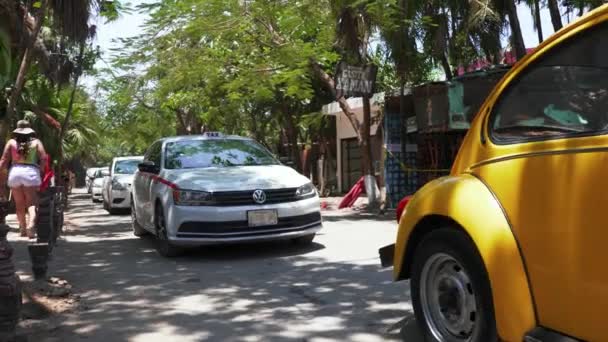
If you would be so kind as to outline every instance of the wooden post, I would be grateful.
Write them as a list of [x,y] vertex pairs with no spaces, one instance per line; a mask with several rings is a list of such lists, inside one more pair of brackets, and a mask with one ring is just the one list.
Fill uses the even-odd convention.
[[16,327],[18,323],[22,301],[20,281],[16,274],[12,258],[13,250],[6,238],[9,228],[5,223],[5,218],[8,211],[8,202],[4,201],[0,203],[0,341],[14,341],[16,337]]

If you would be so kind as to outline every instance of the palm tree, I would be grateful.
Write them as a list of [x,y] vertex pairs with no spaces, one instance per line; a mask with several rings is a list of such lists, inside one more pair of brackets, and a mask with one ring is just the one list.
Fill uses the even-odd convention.
[[[16,77],[15,83],[10,93],[5,116],[2,124],[0,127],[0,140],[3,145],[8,135],[10,123],[15,113],[18,99],[23,89],[25,82],[25,77],[31,62],[33,46],[38,37],[40,30],[41,30],[49,0],[43,0],[38,8],[34,17],[34,27],[29,38],[26,43],[24,49],[23,56],[21,60],[19,70]],[[29,9],[25,9],[26,12]]]
[[[515,51],[515,54],[518,60],[522,58],[526,55],[526,50],[524,42],[520,24],[517,12],[516,0],[504,0],[504,9],[508,18],[509,23],[511,30],[511,42]],[[498,0],[499,2],[502,0]]]
[[[5,142],[11,124],[14,118],[17,107],[17,103],[25,84],[25,79],[33,58],[37,57],[44,60],[48,66],[50,59],[48,53],[44,51],[44,46],[39,40],[39,35],[45,19],[49,15],[53,16],[52,28],[57,35],[65,38],[70,44],[77,44],[87,39],[89,32],[88,21],[92,13],[104,9],[110,11],[110,17],[115,18],[116,10],[121,7],[115,2],[102,0],[82,0],[78,1],[62,0],[43,0],[37,3],[39,8],[28,8],[18,0],[0,0],[0,15],[4,12],[13,13],[18,9],[24,12],[23,21],[12,19],[12,31],[21,32],[25,35],[26,46],[19,47],[23,52],[19,69],[15,79],[14,85],[11,90],[5,116],[0,124],[0,141]],[[19,55],[18,52],[12,55]],[[32,11],[35,15],[31,15]]]
[[538,41],[540,45],[544,39],[542,29],[542,25],[540,13],[540,0],[526,0],[526,4],[530,9],[533,20],[534,27],[536,31],[538,36]]
[[558,0],[547,0],[547,5],[549,9],[551,19],[553,27],[555,32],[559,31],[563,26],[562,21]]

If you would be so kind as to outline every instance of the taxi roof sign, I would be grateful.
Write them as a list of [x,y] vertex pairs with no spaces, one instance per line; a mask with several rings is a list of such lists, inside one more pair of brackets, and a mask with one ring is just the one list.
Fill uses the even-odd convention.
[[223,134],[219,132],[205,132],[203,135],[206,137],[214,138],[218,138],[223,136]]

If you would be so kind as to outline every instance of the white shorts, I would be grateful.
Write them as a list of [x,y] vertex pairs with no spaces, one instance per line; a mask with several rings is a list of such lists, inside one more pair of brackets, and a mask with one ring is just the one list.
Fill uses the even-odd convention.
[[9,174],[7,183],[10,188],[22,187],[39,187],[41,184],[41,177],[40,172],[38,167],[31,165],[16,164],[11,167]]

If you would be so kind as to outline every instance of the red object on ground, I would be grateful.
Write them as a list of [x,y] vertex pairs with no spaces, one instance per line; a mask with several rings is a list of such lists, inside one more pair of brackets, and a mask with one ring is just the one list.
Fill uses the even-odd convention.
[[365,188],[364,181],[364,177],[361,177],[344,197],[340,203],[338,207],[338,209],[342,209],[348,207],[352,207],[361,194],[362,193],[364,192]]
[[414,195],[410,195],[405,197],[398,203],[398,205],[396,209],[396,217],[398,224],[405,208],[413,196]]
[[47,158],[47,161],[45,166],[44,173],[41,184],[40,189],[40,191],[45,191],[50,185],[51,181],[54,176],[54,172],[50,164],[50,158]]
[[320,204],[321,209],[327,209],[328,207],[328,203],[324,201]]

